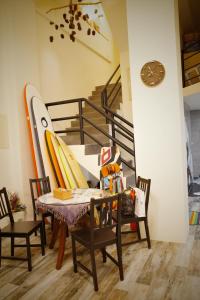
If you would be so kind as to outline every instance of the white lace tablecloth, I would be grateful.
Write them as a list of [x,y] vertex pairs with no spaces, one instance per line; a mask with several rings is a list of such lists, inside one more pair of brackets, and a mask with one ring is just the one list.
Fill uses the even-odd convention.
[[102,190],[98,189],[75,189],[72,193],[72,197],[71,199],[63,200],[58,199],[54,197],[53,198],[53,193],[50,193],[40,196],[36,202],[36,205],[37,211],[50,212],[54,214],[55,218],[56,218],[67,223],[68,225],[72,225],[76,224],[79,218],[86,214],[89,208],[90,200],[92,198],[99,198],[104,196],[106,192]]

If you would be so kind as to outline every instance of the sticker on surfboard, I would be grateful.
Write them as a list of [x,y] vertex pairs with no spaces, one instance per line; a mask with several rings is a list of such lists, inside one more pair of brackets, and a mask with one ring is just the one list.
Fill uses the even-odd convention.
[[42,176],[49,176],[50,179],[51,187],[54,188],[58,186],[59,182],[56,181],[57,178],[55,177],[53,169],[51,165],[50,159],[48,153],[45,140],[45,130],[47,129],[53,132],[53,128],[51,120],[48,112],[44,103],[37,97],[33,97],[31,100],[31,109],[35,134],[37,149],[38,154],[39,158],[39,162],[42,170]]
[[43,175],[42,169],[40,165],[40,161],[37,149],[37,144],[36,142],[34,129],[33,124],[33,120],[31,110],[31,99],[35,96],[39,98],[41,98],[41,97],[37,89],[32,85],[28,83],[28,84],[25,85],[24,92],[24,101],[26,117],[28,129],[29,140],[31,148],[31,154],[33,163],[34,173],[36,178],[45,176]]

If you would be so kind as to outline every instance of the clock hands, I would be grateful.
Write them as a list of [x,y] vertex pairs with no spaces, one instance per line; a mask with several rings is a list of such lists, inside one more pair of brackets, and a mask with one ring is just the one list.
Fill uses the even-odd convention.
[[152,75],[153,74],[152,70],[150,66],[148,66],[149,72],[150,70],[150,75]]

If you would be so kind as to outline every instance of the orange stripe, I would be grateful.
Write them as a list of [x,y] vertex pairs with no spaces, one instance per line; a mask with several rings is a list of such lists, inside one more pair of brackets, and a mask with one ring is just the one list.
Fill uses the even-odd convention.
[[33,140],[31,128],[30,119],[29,113],[28,106],[26,99],[26,89],[27,83],[24,88],[24,98],[25,110],[27,123],[29,136],[29,140],[31,148],[31,152],[32,158],[33,163],[34,171],[36,178],[38,178],[38,172],[37,167],[35,154]]

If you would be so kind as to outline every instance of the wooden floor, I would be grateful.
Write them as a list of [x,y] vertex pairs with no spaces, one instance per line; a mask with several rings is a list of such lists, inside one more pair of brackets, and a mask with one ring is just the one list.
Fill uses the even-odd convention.
[[[200,226],[195,225],[190,227],[190,232],[187,244],[168,243],[152,241],[152,249],[148,250],[145,243],[123,247],[123,259],[125,278],[123,282],[119,282],[119,276],[117,267],[109,260],[103,265],[101,255],[97,253],[97,266],[99,286],[99,292],[94,292],[93,287],[92,278],[86,273],[79,268],[77,274],[73,273],[71,251],[71,244],[69,238],[66,243],[67,248],[65,254],[64,263],[62,269],[58,271],[55,269],[56,253],[56,249],[52,250],[46,249],[46,254],[43,258],[40,253],[40,249],[32,248],[33,258],[33,269],[31,273],[27,271],[26,262],[3,260],[0,270],[0,299],[25,299],[29,300],[44,299],[76,299],[89,300],[110,299],[159,300],[163,299],[172,300],[200,300]],[[80,259],[90,267],[89,257],[83,248],[79,248]],[[8,247],[7,243],[4,239],[3,244],[4,252]],[[115,249],[111,247],[110,251],[115,254]],[[23,249],[20,248],[18,254],[22,253]]]

